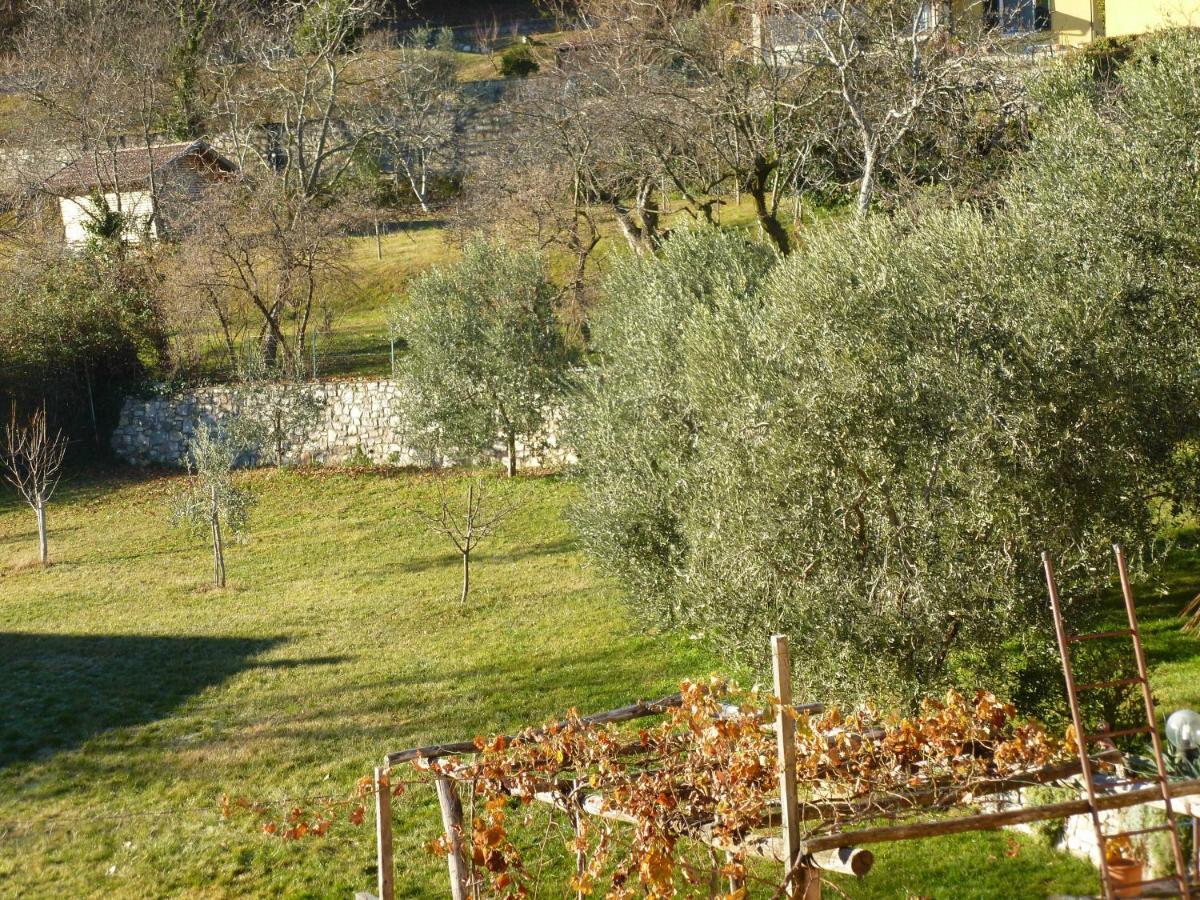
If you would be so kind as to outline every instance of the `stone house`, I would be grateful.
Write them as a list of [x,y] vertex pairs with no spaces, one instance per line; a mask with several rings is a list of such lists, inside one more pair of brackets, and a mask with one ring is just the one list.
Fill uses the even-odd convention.
[[158,238],[171,230],[170,204],[196,197],[205,185],[235,176],[239,168],[203,140],[90,152],[64,166],[44,182],[44,189],[58,200],[64,239],[68,245],[79,245],[89,238],[88,224],[102,219],[108,211],[119,213],[123,219],[123,238],[132,243]]

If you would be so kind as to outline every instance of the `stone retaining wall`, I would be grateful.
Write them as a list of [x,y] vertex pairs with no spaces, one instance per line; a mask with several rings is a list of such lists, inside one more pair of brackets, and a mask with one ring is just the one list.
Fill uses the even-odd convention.
[[[1099,868],[1101,855],[1090,814],[1070,816],[1062,821],[1062,829],[1054,842],[1055,849],[1088,861]],[[1164,823],[1166,819],[1161,803],[1153,802],[1141,805],[1099,812],[1104,831],[1110,834],[1123,831],[1142,829]],[[1174,870],[1167,836],[1163,831],[1135,836],[1130,840],[1145,863],[1145,878],[1158,878],[1170,875]],[[1048,801],[1031,798],[1027,789],[994,797],[983,806],[987,812],[1038,805]],[[1184,824],[1192,817],[1200,817],[1200,796],[1174,799],[1171,806]],[[1076,778],[1071,782],[1075,787],[1072,799],[1086,799],[1087,795]],[[1012,829],[1031,834],[1037,832],[1034,825],[1016,825]],[[1127,784],[1122,791],[1155,786],[1151,781],[1139,784]]]
[[[273,421],[275,411],[282,411],[281,421],[307,420],[302,428],[293,428],[284,441],[284,459],[290,463],[343,463],[364,457],[372,463],[427,466],[451,461],[433,458],[413,448],[412,435],[400,411],[398,386],[390,380],[356,380],[292,385],[266,385],[250,396],[225,385],[194,388],[169,396],[126,399],[111,444],[118,458],[133,464],[180,465],[189,439],[199,426],[210,427],[232,412],[244,396],[247,414],[259,421]],[[551,433],[533,449],[518,444],[518,465],[523,467],[560,465],[574,460],[570,452],[558,447],[556,435]],[[492,454],[498,462],[507,462],[507,451],[499,437]],[[287,413],[298,406],[314,410],[307,418]],[[263,455],[270,459],[273,450],[266,448]]]

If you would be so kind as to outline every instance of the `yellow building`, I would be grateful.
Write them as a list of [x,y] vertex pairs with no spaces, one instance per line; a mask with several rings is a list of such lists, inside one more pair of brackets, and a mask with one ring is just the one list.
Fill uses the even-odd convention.
[[1040,34],[1061,45],[1078,46],[1104,36],[1120,36],[1138,34],[1161,28],[1180,26],[1200,26],[1200,0],[954,0],[948,5],[954,17],[981,16],[987,24],[1010,34],[1036,36]]
[[1200,0],[1107,0],[1105,12],[1105,34],[1110,37],[1144,33],[1158,28],[1184,26],[1200,27]]

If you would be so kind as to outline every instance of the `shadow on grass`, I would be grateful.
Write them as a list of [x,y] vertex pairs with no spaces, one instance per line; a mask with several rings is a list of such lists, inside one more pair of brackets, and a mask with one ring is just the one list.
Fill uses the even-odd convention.
[[0,632],[0,768],[55,752],[76,748],[92,737],[110,729],[139,725],[164,717],[190,697],[255,664],[253,657],[284,641],[280,638],[252,639],[212,637],[192,637],[60,635]]

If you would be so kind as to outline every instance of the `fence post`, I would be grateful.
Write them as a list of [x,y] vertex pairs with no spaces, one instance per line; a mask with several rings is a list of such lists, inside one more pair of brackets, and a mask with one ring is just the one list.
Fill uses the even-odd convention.
[[820,900],[820,874],[816,869],[800,866],[800,833],[796,776],[795,717],[792,694],[792,675],[788,637],[778,634],[771,637],[771,644],[775,694],[779,702],[776,718],[777,758],[780,791],[783,841],[785,853],[786,897],[804,900]]
[[463,848],[463,812],[454,781],[449,778],[441,777],[436,780],[436,786],[447,843],[448,852],[447,856],[452,900],[467,900],[470,895],[469,886],[469,875]]
[[374,771],[374,784],[376,804],[377,858],[379,900],[394,900],[394,878],[391,793],[387,767],[376,767]]

